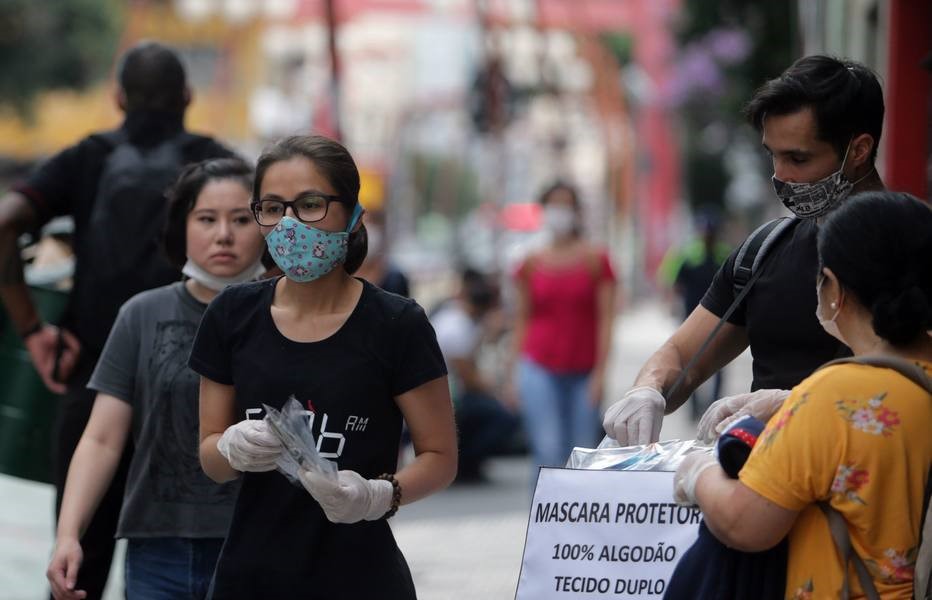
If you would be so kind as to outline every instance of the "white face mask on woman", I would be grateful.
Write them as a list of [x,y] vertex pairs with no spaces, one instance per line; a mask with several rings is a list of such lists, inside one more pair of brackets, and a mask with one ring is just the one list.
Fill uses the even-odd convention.
[[822,317],[823,312],[822,307],[821,290],[822,286],[827,279],[826,275],[820,275],[817,284],[817,299],[816,316],[820,324],[827,333],[838,340],[847,345],[847,343],[843,338],[836,322],[837,317],[840,312],[841,308],[837,302],[830,302],[829,307],[835,311],[831,317],[826,319]]
[[556,205],[551,205],[543,207],[543,226],[545,230],[558,237],[566,236],[573,232],[576,226],[576,214],[574,210],[568,206]]

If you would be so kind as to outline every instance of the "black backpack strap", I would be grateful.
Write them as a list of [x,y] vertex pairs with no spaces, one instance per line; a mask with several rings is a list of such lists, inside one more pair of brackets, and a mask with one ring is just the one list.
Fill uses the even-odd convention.
[[753,275],[760,267],[769,250],[782,234],[796,225],[800,220],[795,217],[782,217],[770,221],[761,226],[752,233],[740,247],[733,266],[733,284],[736,296],[740,294],[741,290],[747,285]]
[[688,372],[705,351],[727,320],[739,306],[762,273],[761,267],[770,249],[784,233],[796,225],[800,220],[795,217],[781,217],[764,224],[753,232],[740,247],[735,259],[733,275],[735,297],[731,304],[719,320],[715,327],[706,338],[681,371],[672,385],[664,395],[667,399],[672,397],[682,384]]

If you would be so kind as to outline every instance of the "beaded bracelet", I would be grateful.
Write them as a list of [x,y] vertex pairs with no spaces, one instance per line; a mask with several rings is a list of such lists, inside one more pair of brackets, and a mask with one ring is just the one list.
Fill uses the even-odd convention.
[[391,504],[389,510],[383,515],[382,519],[387,519],[393,516],[397,511],[400,505],[402,492],[401,493],[401,488],[399,483],[393,474],[385,473],[378,476],[377,479],[389,481],[393,487]]

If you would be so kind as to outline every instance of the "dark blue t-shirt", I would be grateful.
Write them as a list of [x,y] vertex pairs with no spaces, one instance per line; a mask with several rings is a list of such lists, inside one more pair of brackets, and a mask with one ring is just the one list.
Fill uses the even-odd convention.
[[[210,304],[198,330],[190,360],[190,368],[213,381],[235,386],[237,418],[263,419],[262,403],[280,409],[291,396],[314,413],[311,429],[323,456],[368,478],[395,471],[403,417],[393,398],[447,373],[434,331],[418,303],[383,291],[365,282],[359,302],[343,326],[328,339],[311,343],[297,343],[281,335],[270,314],[277,279],[229,287]],[[385,520],[347,524],[332,524],[308,492],[274,471],[266,473],[245,473],[230,530],[216,570],[213,598],[415,598],[410,572]]]

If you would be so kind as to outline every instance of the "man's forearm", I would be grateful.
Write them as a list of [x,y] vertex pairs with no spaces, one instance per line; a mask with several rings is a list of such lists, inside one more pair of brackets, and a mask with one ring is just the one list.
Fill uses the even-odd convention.
[[673,396],[669,396],[670,389],[682,371],[683,365],[679,352],[669,340],[660,347],[648,360],[640,370],[635,380],[634,387],[647,386],[659,390],[666,400],[666,414],[671,413],[681,406],[689,396],[694,384],[688,375]]
[[23,195],[16,192],[9,192],[0,198],[0,298],[18,334],[26,331],[38,321],[38,315],[25,283],[23,264],[18,243],[18,236],[34,227],[36,216],[28,201]]
[[21,334],[37,322],[38,315],[25,283],[23,266],[17,241],[17,234],[8,228],[0,231],[0,298],[17,332]]

